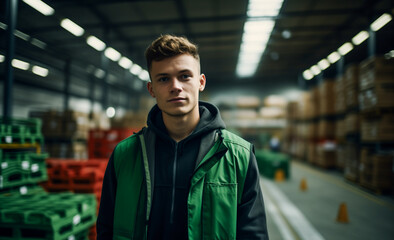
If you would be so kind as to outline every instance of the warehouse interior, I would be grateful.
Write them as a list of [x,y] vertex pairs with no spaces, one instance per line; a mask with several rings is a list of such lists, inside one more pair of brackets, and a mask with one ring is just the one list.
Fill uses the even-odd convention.
[[[228,129],[254,144],[260,173],[270,239],[394,239],[394,85],[394,2],[390,0],[251,0],[247,1],[225,0],[8,0],[0,2],[0,114],[0,239],[96,239],[94,225],[100,199],[102,178],[110,155],[118,142],[137,132],[146,125],[146,117],[155,102],[145,87],[149,80],[144,54],[146,47],[163,33],[184,36],[199,46],[201,69],[207,79],[207,84],[199,99],[217,105]],[[43,211],[45,201],[55,209],[56,202],[67,202],[89,206],[85,212],[64,214],[73,226],[68,229],[61,224],[36,229],[35,221],[21,220],[30,217],[21,206],[30,205]],[[44,192],[52,193],[38,199]]]

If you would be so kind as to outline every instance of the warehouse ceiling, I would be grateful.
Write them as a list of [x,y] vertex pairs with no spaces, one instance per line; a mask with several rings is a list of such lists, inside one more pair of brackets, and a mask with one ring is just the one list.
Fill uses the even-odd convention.
[[[162,34],[184,35],[199,45],[202,62],[202,71],[206,74],[208,82],[207,89],[210,94],[232,89],[260,91],[262,93],[274,93],[284,89],[305,86],[302,72],[330,54],[362,30],[366,30],[373,21],[386,12],[392,14],[393,0],[285,0],[277,17],[260,17],[260,19],[275,19],[276,23],[255,75],[247,78],[240,78],[235,74],[247,9],[248,1],[230,0],[104,0],[45,0],[55,11],[55,15],[45,16],[23,2],[19,1],[16,29],[24,34],[16,38],[15,57],[26,60],[49,69],[50,73],[45,79],[16,71],[16,81],[25,86],[45,89],[60,92],[64,91],[64,72],[70,71],[73,84],[70,91],[76,96],[89,96],[92,76],[99,69],[108,69],[106,81],[112,88],[126,92],[134,92],[145,91],[135,77],[116,63],[102,57],[102,52],[95,50],[86,43],[86,38],[92,34],[145,69],[144,50],[151,41]],[[391,22],[376,34],[377,52],[386,52],[393,49],[393,23]],[[82,36],[76,37],[59,25],[62,18],[68,18],[86,30]],[[359,61],[368,57],[367,43],[356,47],[346,58],[346,62]],[[6,47],[6,30],[0,28],[1,44],[0,52],[4,55]],[[5,23],[6,1],[1,1],[0,22]],[[327,77],[335,71],[334,66],[327,69]],[[22,40],[25,33],[28,39]]]

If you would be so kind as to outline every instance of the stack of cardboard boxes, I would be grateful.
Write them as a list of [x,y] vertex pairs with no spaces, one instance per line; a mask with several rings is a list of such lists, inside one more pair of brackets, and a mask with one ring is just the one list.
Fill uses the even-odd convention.
[[394,183],[393,178],[394,150],[394,102],[393,98],[394,94],[394,58],[386,59],[382,57],[373,57],[363,61],[360,65],[360,95],[359,95],[361,114],[361,139],[363,146],[361,157],[360,172],[360,177],[359,181],[362,186],[378,191],[393,190]]
[[33,111],[29,113],[30,117],[37,117],[41,119],[43,123],[42,132],[45,139],[45,149],[52,158],[62,158],[87,159],[87,143],[90,126],[109,127],[108,119],[103,118],[102,115],[94,114],[92,120],[89,118],[89,114],[71,110],[62,111],[48,110],[46,111]]

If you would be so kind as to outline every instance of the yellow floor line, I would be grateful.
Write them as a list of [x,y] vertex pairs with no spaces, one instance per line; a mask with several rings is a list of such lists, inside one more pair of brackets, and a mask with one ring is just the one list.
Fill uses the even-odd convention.
[[342,181],[336,179],[328,175],[316,170],[309,167],[301,163],[294,161],[292,161],[292,165],[296,166],[297,167],[302,168],[307,171],[321,178],[323,178],[330,182],[335,184],[341,187],[351,191],[365,198],[378,204],[389,208],[394,211],[394,204],[384,201],[368,193],[350,185],[349,185]]

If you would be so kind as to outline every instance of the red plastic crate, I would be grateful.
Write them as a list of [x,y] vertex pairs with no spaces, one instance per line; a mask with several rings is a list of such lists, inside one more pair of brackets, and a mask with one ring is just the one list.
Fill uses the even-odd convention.
[[109,158],[112,152],[118,143],[123,140],[132,135],[141,129],[126,128],[128,129],[121,129],[99,130],[90,130],[89,134],[88,147],[88,154],[89,158]]

